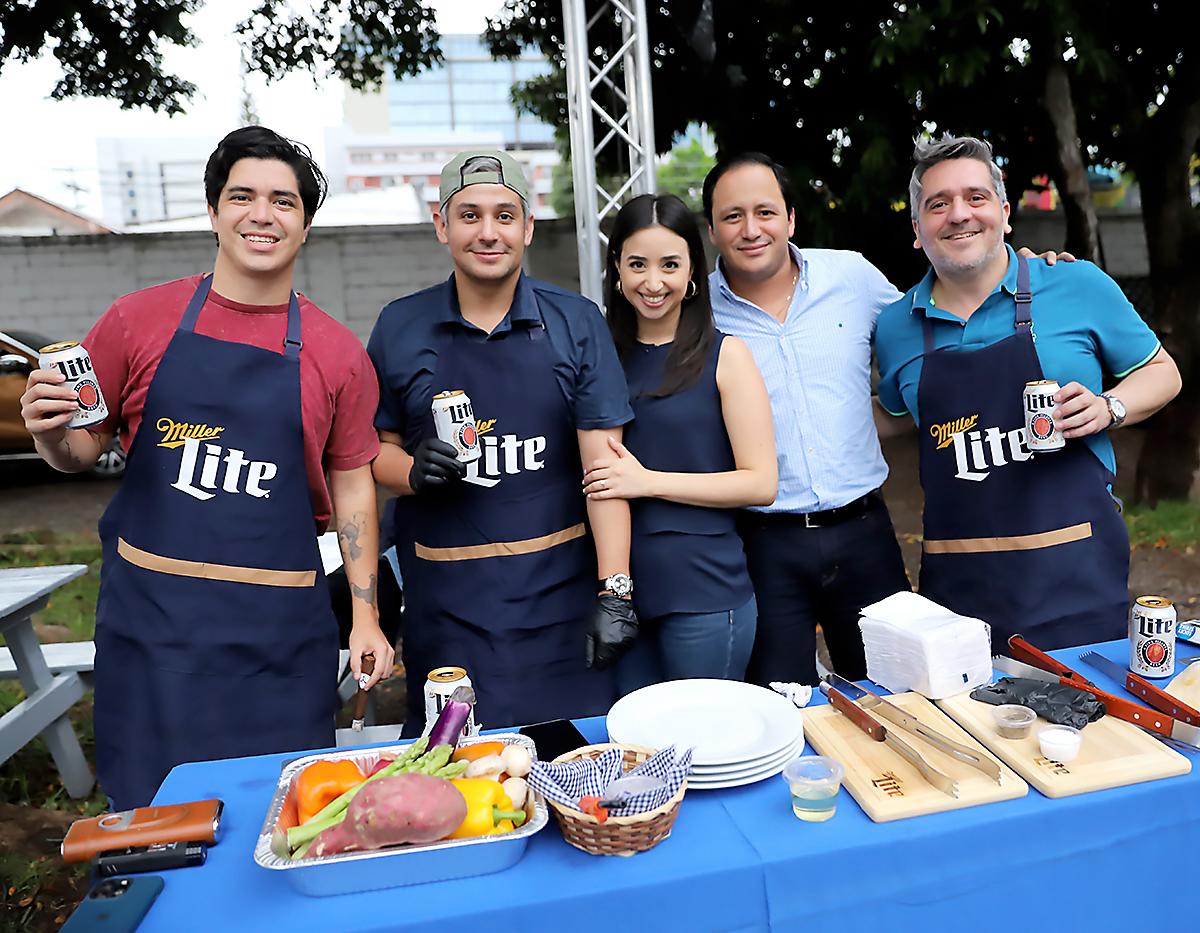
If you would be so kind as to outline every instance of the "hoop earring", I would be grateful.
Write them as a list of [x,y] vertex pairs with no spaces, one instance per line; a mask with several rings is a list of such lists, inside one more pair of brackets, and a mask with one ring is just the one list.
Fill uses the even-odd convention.
[[698,293],[698,286],[695,280],[689,280],[690,293],[685,287],[685,292],[684,296],[685,300],[694,298]]

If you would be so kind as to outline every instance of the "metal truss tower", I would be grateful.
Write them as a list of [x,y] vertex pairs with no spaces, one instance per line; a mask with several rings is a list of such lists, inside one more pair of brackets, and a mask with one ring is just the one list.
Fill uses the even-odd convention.
[[[602,307],[603,251],[608,241],[600,226],[605,217],[616,212],[629,196],[657,192],[646,0],[563,0],[569,122],[581,292]],[[628,175],[610,193],[599,181],[596,166],[602,152],[610,145],[627,147]],[[617,32],[611,25],[619,25],[620,42],[616,47],[604,47]],[[609,28],[596,29],[598,23]]]

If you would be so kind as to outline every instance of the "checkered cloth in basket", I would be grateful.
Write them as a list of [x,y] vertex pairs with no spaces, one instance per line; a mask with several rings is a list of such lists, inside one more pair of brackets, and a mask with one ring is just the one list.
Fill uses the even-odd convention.
[[[604,797],[607,786],[623,775],[621,749],[612,747],[595,758],[586,758],[563,763],[534,761],[528,780],[530,784],[548,798],[578,811],[578,800],[584,796]],[[662,780],[666,786],[625,796],[626,805],[620,809],[620,816],[631,816],[663,806],[674,796],[689,774],[693,750],[689,747],[681,753],[672,745],[659,751],[642,763],[629,771],[627,775],[644,775]]]

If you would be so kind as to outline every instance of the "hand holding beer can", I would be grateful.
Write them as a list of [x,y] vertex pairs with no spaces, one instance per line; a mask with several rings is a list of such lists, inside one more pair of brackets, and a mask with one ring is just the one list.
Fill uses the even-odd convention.
[[473,409],[470,399],[463,390],[453,390],[439,393],[433,397],[432,406],[433,419],[438,438],[456,448],[458,462],[469,463],[479,459],[481,454]]
[[77,342],[60,342],[39,349],[39,368],[45,370],[56,370],[64,375],[67,380],[61,385],[76,392],[78,401],[78,410],[65,427],[73,429],[97,425],[108,417],[108,411],[87,350]]
[[1023,394],[1027,446],[1033,452],[1047,452],[1062,449],[1065,445],[1065,440],[1053,422],[1052,413],[1057,406],[1055,395],[1061,388],[1056,380],[1040,380],[1026,383]]

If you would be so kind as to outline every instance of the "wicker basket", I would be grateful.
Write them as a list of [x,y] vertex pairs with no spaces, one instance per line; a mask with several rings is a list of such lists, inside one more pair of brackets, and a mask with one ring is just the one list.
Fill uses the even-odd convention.
[[[630,816],[611,816],[602,824],[595,817],[546,798],[565,839],[571,845],[589,854],[630,856],[648,850],[669,836],[687,786],[685,780],[675,795],[662,806],[646,812]],[[557,763],[568,762],[584,757],[595,758],[608,749],[619,748],[623,753],[623,769],[626,773],[655,754],[655,750],[640,746],[605,743],[587,746],[564,754],[553,760]]]

